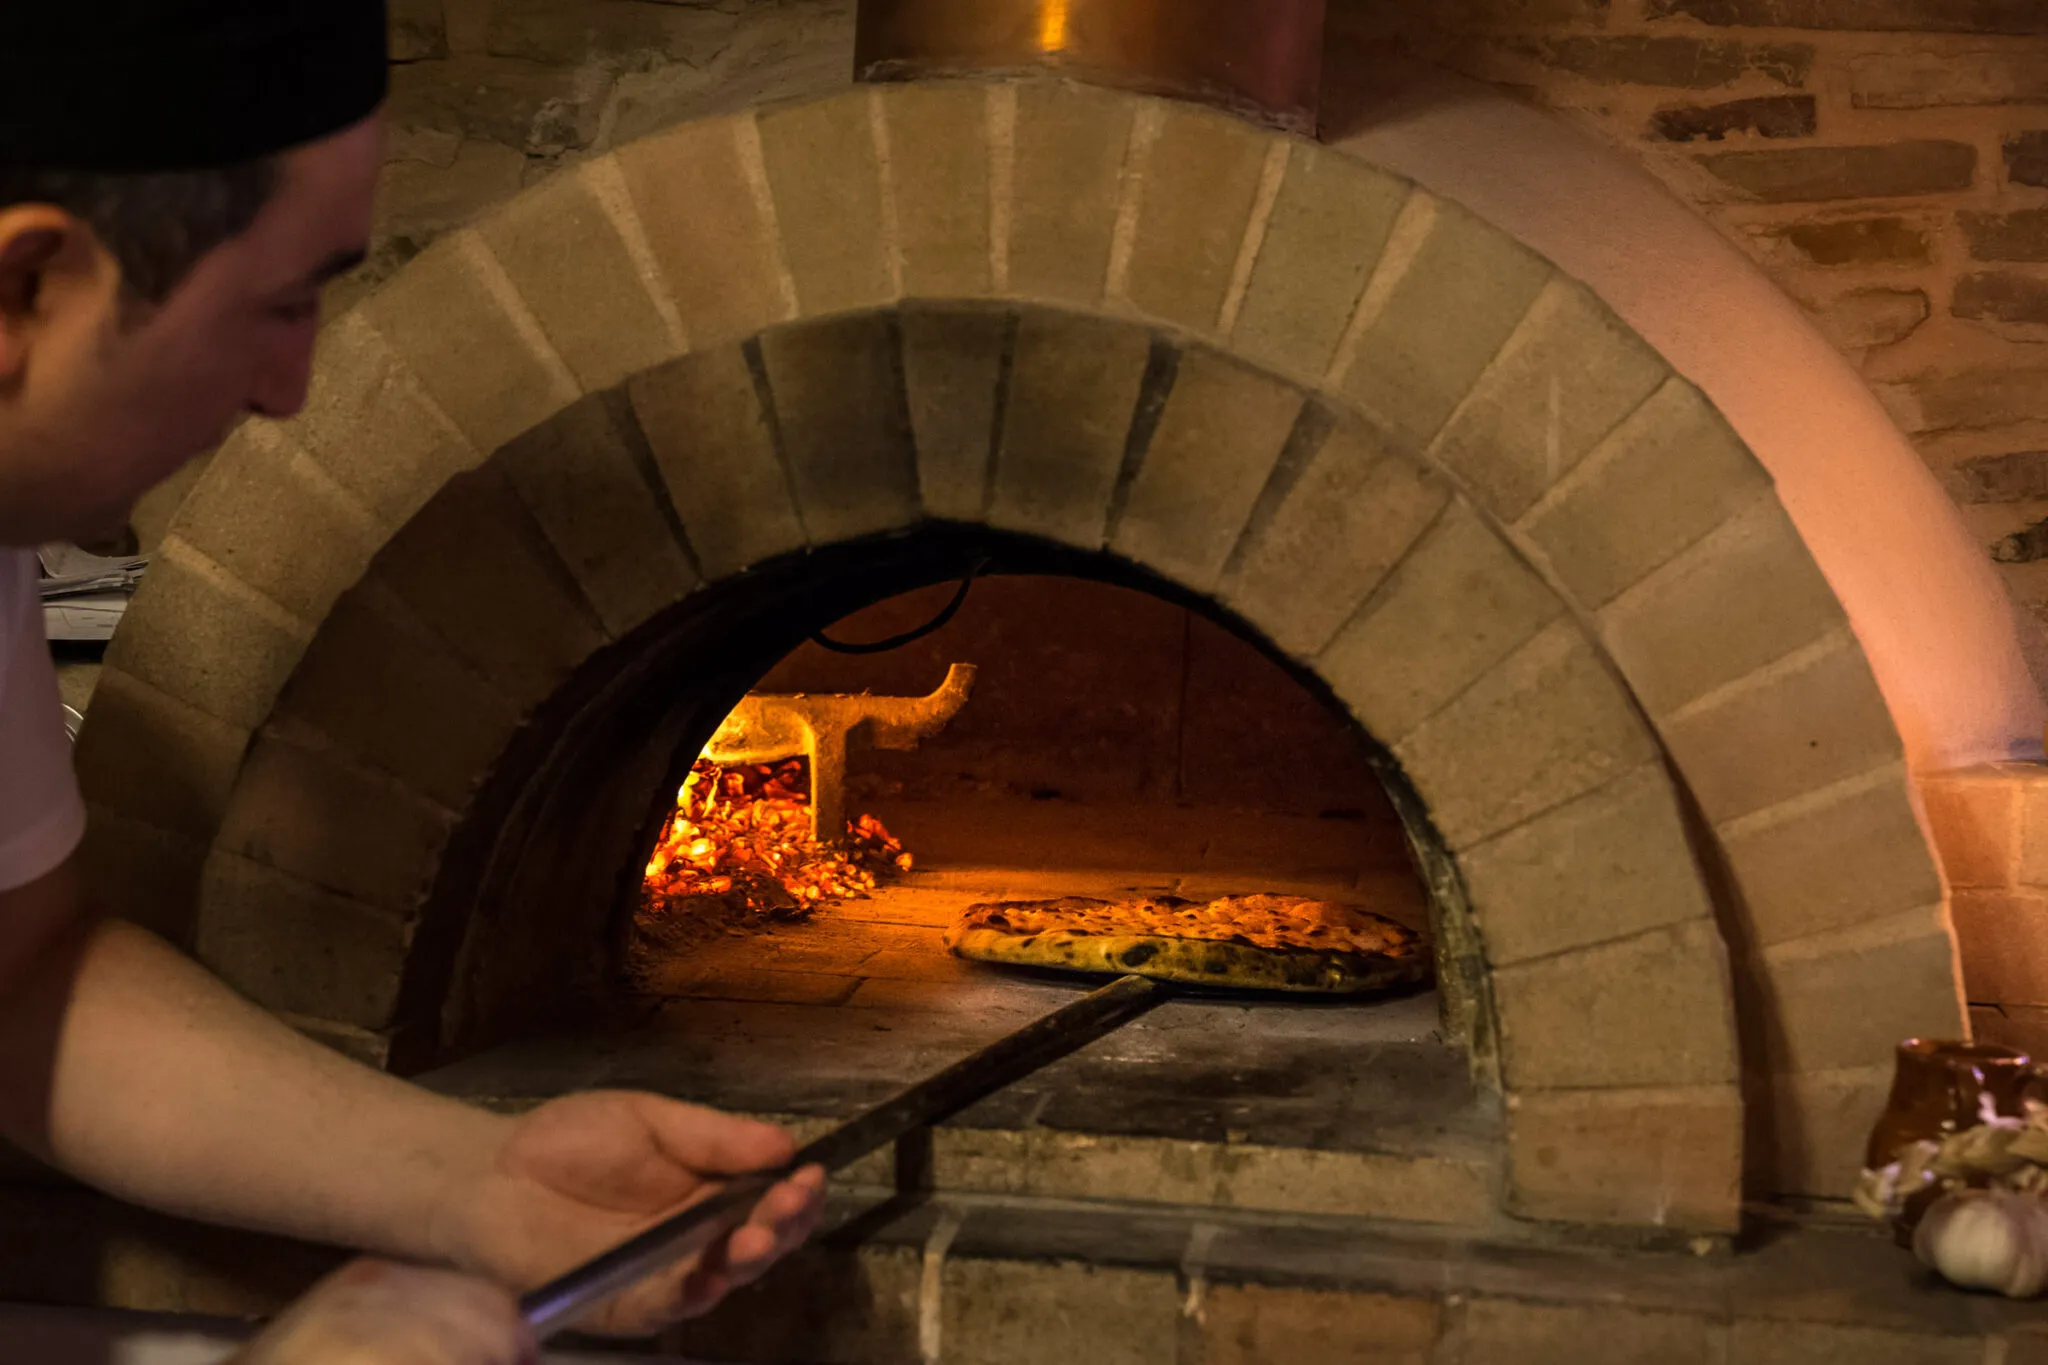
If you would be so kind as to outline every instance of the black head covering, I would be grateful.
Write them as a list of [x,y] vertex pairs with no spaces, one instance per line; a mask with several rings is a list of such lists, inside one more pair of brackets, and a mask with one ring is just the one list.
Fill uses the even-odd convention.
[[314,140],[360,121],[381,101],[387,86],[385,0],[0,0],[0,125],[0,168],[107,173],[211,169],[241,163]]

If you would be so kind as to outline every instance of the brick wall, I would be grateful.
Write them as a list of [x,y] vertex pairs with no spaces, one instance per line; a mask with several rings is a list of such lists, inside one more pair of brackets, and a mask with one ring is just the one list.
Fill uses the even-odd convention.
[[1381,0],[1331,0],[1338,84],[1344,44],[1394,39],[1447,66],[1510,88],[1628,150],[1753,257],[1857,364],[1956,500],[1975,537],[1999,559],[2014,597],[2048,620],[2048,529],[2026,534],[2048,517],[2048,4],[2040,0],[1461,0],[1398,8]]

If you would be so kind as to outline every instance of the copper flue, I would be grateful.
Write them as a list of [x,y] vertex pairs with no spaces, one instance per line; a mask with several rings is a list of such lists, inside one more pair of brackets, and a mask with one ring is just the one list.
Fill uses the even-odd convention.
[[1317,113],[1325,0],[859,0],[855,68],[860,80],[884,81],[922,77],[1050,70],[1094,82],[1202,101],[1296,132],[1313,134]]

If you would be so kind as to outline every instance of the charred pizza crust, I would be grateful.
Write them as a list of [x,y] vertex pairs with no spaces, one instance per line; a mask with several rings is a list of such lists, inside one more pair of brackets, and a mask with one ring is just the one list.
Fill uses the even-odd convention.
[[1331,902],[1291,896],[1253,895],[1198,902],[1168,896],[1113,902],[1082,897],[973,904],[946,934],[946,945],[959,957],[1002,964],[1145,976],[1211,986],[1332,994],[1367,993],[1426,982],[1432,973],[1429,955],[1418,934],[1389,920]]

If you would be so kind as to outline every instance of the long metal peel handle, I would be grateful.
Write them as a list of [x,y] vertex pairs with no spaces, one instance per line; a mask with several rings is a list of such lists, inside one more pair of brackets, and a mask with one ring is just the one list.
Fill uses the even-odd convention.
[[724,1234],[743,1223],[751,1210],[773,1187],[807,1165],[836,1171],[913,1131],[948,1118],[1002,1088],[1104,1036],[1173,995],[1170,984],[1134,975],[1122,978],[1030,1024],[906,1090],[808,1144],[786,1166],[731,1178],[715,1193],[520,1299],[526,1322],[543,1337],[566,1328],[599,1303],[653,1273],[710,1247]]
[[521,1298],[520,1307],[527,1324],[543,1337],[571,1326],[587,1310],[633,1285],[652,1272],[708,1249],[718,1238],[743,1223],[757,1202],[780,1182],[796,1172],[794,1166],[734,1178],[715,1193]]

